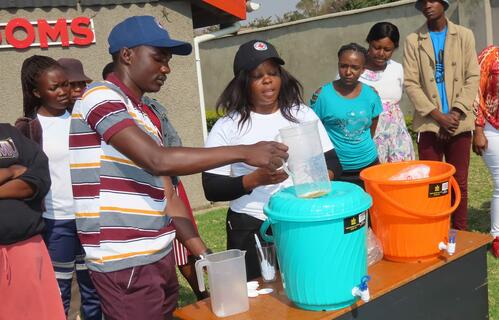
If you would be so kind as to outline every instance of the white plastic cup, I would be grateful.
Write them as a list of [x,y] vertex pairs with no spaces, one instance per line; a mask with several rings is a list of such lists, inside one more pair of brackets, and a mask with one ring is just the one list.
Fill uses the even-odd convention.
[[276,280],[277,271],[276,260],[276,255],[275,248],[274,244],[267,244],[263,243],[261,247],[256,246],[257,254],[259,262],[261,273],[262,278],[264,282],[271,282]]

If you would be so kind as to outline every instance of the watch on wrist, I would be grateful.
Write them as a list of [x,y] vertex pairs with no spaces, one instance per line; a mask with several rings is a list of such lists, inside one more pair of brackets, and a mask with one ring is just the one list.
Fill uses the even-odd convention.
[[196,260],[206,259],[206,256],[213,253],[214,252],[210,249],[208,247],[205,251],[200,254],[196,256]]

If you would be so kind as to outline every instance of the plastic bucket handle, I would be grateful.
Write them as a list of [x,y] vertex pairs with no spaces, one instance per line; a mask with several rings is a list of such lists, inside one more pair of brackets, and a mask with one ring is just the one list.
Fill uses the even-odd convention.
[[455,192],[455,202],[453,206],[448,210],[447,210],[442,213],[436,215],[430,216],[424,215],[420,213],[409,208],[403,207],[392,199],[387,196],[379,187],[376,183],[371,183],[370,185],[374,190],[383,200],[387,202],[394,207],[399,210],[420,218],[441,218],[449,215],[456,210],[460,203],[461,199],[461,192],[456,180],[452,175],[450,178],[452,188]]
[[266,233],[271,224],[272,223],[270,218],[267,218],[263,223],[260,228],[260,234],[263,239],[267,242],[274,242],[273,236],[269,235]]

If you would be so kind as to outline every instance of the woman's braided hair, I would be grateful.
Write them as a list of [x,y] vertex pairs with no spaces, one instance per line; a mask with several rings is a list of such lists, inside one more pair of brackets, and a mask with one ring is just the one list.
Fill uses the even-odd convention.
[[34,55],[24,60],[21,70],[21,80],[23,95],[23,113],[25,117],[34,118],[41,103],[40,99],[35,96],[32,91],[38,87],[38,80],[41,74],[53,68],[62,68],[54,59],[46,56]]

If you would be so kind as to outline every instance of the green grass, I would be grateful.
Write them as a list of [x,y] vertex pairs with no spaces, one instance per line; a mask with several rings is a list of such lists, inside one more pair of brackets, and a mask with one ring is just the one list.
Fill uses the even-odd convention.
[[[197,223],[201,237],[210,249],[216,252],[226,250],[226,243],[225,220],[227,209],[223,207],[209,211],[205,213],[195,215],[195,219]],[[185,279],[181,275],[177,268],[177,275],[180,285],[178,305],[182,306],[196,302],[196,298]]]
[[[490,232],[490,201],[492,194],[492,181],[482,159],[472,153],[469,173],[468,194],[469,200],[468,204],[469,211],[469,230],[486,233]],[[492,320],[499,320],[499,259],[494,258],[490,251],[487,255],[488,271],[489,307],[489,318]]]
[[[468,192],[469,196],[469,227],[471,231],[488,233],[490,229],[490,217],[489,213],[490,201],[492,193],[492,183],[487,169],[481,159],[473,154],[471,157]],[[226,208],[219,208],[205,213],[196,215],[196,218],[201,235],[210,248],[216,251],[225,250],[226,241],[225,228],[225,218]],[[499,259],[495,259],[490,253],[487,254],[488,266],[489,310],[489,316],[491,320],[499,320]],[[195,298],[184,279],[179,275],[180,285],[181,283],[179,303],[181,306],[195,302]]]

